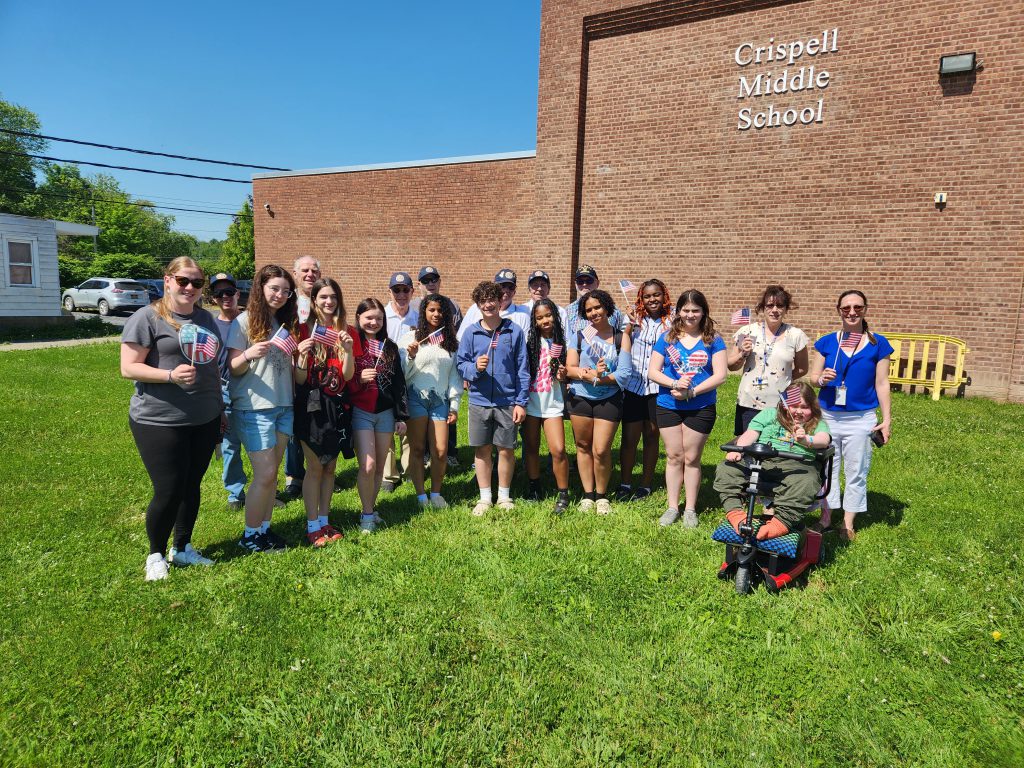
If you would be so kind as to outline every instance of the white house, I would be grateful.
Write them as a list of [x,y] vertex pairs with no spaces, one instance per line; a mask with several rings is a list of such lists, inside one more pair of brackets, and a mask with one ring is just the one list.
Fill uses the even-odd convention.
[[35,318],[58,317],[62,315],[58,264],[57,235],[95,236],[100,232],[97,227],[81,224],[0,213],[0,304],[0,322],[7,318]]

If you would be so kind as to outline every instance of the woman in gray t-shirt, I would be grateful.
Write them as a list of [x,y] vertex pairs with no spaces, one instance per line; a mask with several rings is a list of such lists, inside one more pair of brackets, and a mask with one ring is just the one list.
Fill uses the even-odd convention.
[[[145,566],[146,581],[165,579],[169,573],[165,553],[172,529],[175,535],[169,558],[177,566],[213,564],[190,544],[200,505],[200,485],[221,432],[222,401],[216,351],[221,341],[213,317],[205,310],[195,306],[206,278],[194,260],[184,257],[171,261],[164,277],[164,298],[139,310],[126,322],[122,335],[120,366],[122,376],[136,382],[129,410],[129,425],[154,489],[146,515],[146,527],[151,550]],[[179,330],[190,323],[206,331],[209,336],[187,357],[179,342]]]

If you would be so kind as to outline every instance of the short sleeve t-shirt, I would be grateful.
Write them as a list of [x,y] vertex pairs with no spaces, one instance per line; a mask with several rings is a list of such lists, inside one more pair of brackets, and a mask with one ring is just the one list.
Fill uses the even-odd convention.
[[564,403],[562,385],[552,372],[551,339],[541,339],[542,346],[540,351],[536,375],[531,383],[527,406],[527,415],[539,418],[553,418],[562,416],[564,411]]
[[[690,382],[694,388],[713,375],[712,359],[715,353],[726,350],[725,344],[721,337],[716,335],[710,346],[701,339],[691,349],[687,349],[678,339],[670,344],[667,340],[667,334],[661,334],[654,346],[654,351],[660,353],[664,359],[662,372],[671,378],[676,379],[682,378],[684,373],[689,373],[688,360],[693,353],[700,350],[707,354],[707,362],[697,370]],[[688,400],[678,400],[672,396],[670,388],[659,385],[659,393],[656,401],[657,405],[667,409],[682,411],[690,411],[699,409],[717,402],[717,389],[708,391]],[[680,364],[678,368],[672,361],[672,354],[668,351],[671,346],[680,354]]]
[[[759,433],[758,442],[769,444],[776,449],[805,455],[811,457],[815,455],[815,451],[804,445],[795,442],[792,434],[778,420],[778,415],[775,408],[769,408],[756,415],[750,422],[749,429]],[[811,434],[831,433],[824,419],[820,419]]]
[[753,341],[753,350],[745,361],[737,396],[737,402],[741,407],[761,409],[777,406],[781,394],[792,382],[792,375],[796,353],[807,348],[808,340],[806,333],[785,323],[773,340],[764,323],[751,323],[740,328],[733,337],[735,344],[743,336],[750,336]]
[[[832,333],[818,339],[815,343],[815,348],[824,358],[825,367],[835,368],[837,374],[835,379],[819,391],[819,400],[822,407],[830,411],[855,412],[876,409],[879,405],[875,383],[876,366],[879,361],[889,357],[893,352],[893,348],[886,338],[879,334],[873,334],[876,344],[863,339],[860,348],[851,356],[839,350],[841,333]],[[846,404],[840,407],[835,404],[837,388],[842,385],[846,387]]]
[[[197,373],[196,380],[192,386],[184,387],[172,382],[150,383],[136,382],[129,409],[130,418],[137,423],[164,426],[195,426],[205,424],[218,416],[223,408],[218,365],[214,362],[196,365]],[[157,314],[152,304],[135,311],[125,324],[121,339],[123,343],[135,344],[148,349],[145,364],[168,372],[183,364],[192,364],[180,349],[177,329]],[[189,315],[172,314],[174,321],[182,325],[192,323],[205,329],[220,339],[219,330],[212,315],[204,309],[197,308]]]
[[[292,358],[276,347],[271,346],[265,357],[251,361],[244,375],[232,377],[229,387],[232,408],[246,411],[267,410],[272,408],[291,406],[293,402],[293,379]],[[248,312],[243,312],[232,325],[227,343],[232,350],[247,350],[252,344],[248,336],[249,319]],[[270,332],[271,337],[281,326],[273,320]]]

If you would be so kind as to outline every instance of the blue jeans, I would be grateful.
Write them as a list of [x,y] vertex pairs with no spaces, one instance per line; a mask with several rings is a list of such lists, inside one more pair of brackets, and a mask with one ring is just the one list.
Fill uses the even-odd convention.
[[223,436],[221,448],[223,465],[222,480],[224,486],[228,493],[228,502],[235,502],[244,500],[244,490],[248,479],[244,471],[241,453],[241,444],[231,411],[229,398],[225,390],[223,399],[228,406],[225,411],[228,425],[228,429]]

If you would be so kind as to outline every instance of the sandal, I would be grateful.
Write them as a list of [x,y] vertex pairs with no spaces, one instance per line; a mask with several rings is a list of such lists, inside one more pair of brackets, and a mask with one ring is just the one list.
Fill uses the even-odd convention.
[[839,535],[840,539],[848,543],[852,543],[856,538],[856,533],[853,529],[843,528],[839,530]]

